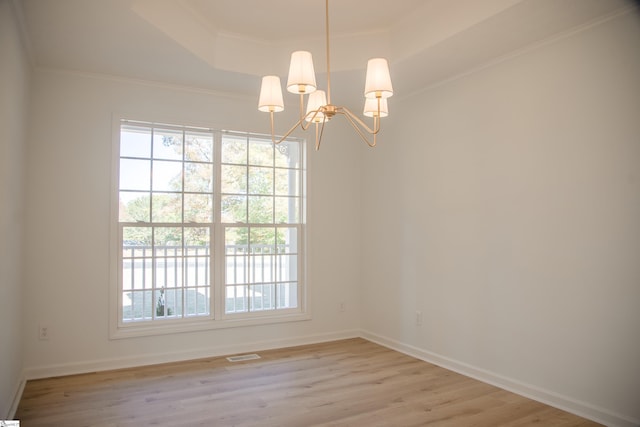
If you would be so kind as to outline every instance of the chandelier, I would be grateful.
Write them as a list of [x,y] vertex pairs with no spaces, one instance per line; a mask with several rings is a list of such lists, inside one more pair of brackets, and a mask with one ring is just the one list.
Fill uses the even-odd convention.
[[[372,128],[346,107],[332,104],[331,98],[330,51],[329,24],[329,0],[326,0],[326,42],[327,88],[326,92],[317,89],[313,62],[311,53],[306,51],[297,51],[292,53],[287,83],[287,90],[292,93],[300,95],[300,118],[285,134],[281,139],[276,140],[274,129],[274,113],[284,111],[284,107],[280,77],[272,75],[263,77],[260,92],[258,110],[270,113],[271,131],[271,137],[274,144],[278,144],[285,140],[298,126],[305,132],[311,124],[315,123],[315,147],[317,151],[320,147],[325,123],[337,115],[344,116],[364,142],[371,147],[376,146],[376,137],[380,130],[380,118],[388,115],[387,98],[393,95],[392,87],[387,60],[383,58],[373,58],[368,61],[367,68],[364,93],[365,101],[363,115],[373,118]],[[303,108],[305,95],[309,95],[306,111]],[[370,141],[369,135],[373,136]]]

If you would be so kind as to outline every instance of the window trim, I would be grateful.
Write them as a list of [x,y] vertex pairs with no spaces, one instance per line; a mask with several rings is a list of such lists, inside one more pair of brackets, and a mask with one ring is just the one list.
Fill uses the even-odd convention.
[[[238,225],[221,222],[220,213],[221,193],[219,185],[221,177],[221,134],[226,133],[256,136],[260,138],[268,136],[249,132],[234,132],[214,129],[210,127],[187,124],[181,125],[172,125],[162,121],[135,119],[127,119],[133,115],[114,114],[112,120],[112,139],[109,240],[109,339],[118,339],[230,328],[253,326],[310,320],[312,318],[308,298],[309,292],[308,273],[307,223],[306,219],[307,209],[308,169],[306,140],[298,138],[289,138],[300,143],[300,187],[301,191],[299,213],[300,223],[282,225],[294,227],[298,230],[298,250],[301,255],[298,259],[298,308],[225,314],[225,297],[226,287],[224,281],[225,268],[224,243],[224,227]],[[122,246],[119,217],[119,183],[120,137],[121,127],[124,123],[209,131],[214,134],[214,172],[217,188],[214,189],[214,217],[212,227],[212,242],[210,298],[212,299],[209,315],[175,319],[124,322],[122,318],[123,312],[121,283],[123,271],[120,267]],[[242,224],[247,226],[264,224]],[[279,226],[274,223],[267,225]]]

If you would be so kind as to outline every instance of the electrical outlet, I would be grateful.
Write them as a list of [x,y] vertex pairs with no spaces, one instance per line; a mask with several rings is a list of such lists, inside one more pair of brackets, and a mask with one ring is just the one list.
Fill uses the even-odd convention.
[[338,308],[339,312],[345,312],[346,308],[345,304],[344,302],[340,302]]
[[39,327],[39,339],[42,340],[48,340],[49,338],[49,329],[48,325],[44,324],[40,324]]
[[422,324],[422,312],[418,310],[415,313],[415,320],[416,326],[421,326]]

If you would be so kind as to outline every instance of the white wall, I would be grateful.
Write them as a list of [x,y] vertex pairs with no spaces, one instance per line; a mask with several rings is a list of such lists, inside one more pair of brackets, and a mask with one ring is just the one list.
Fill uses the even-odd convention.
[[30,66],[20,38],[15,12],[9,0],[0,0],[0,419],[9,418],[13,409],[12,404],[20,383],[22,368],[22,341],[21,337],[22,311],[21,260],[23,218],[24,156],[26,137]]
[[[640,34],[637,17],[629,14],[411,97],[395,98],[376,150],[363,149],[347,126],[337,120],[328,128],[321,152],[309,152],[311,321],[131,339],[108,340],[110,162],[112,114],[259,132],[267,131],[268,117],[256,111],[254,99],[226,97],[195,90],[95,76],[40,70],[33,75],[28,144],[26,192],[23,338],[18,338],[19,306],[5,304],[20,299],[19,256],[12,249],[20,246],[19,227],[6,227],[21,220],[21,178],[28,69],[11,20],[7,26],[7,0],[0,0],[2,119],[0,190],[3,262],[1,291],[0,336],[14,347],[1,346],[0,389],[3,406],[14,391],[21,367],[20,341],[24,346],[24,367],[29,376],[65,373],[357,335],[361,321],[365,336],[613,424],[638,423],[640,387],[640,309],[640,121]],[[48,341],[37,340],[38,323],[47,322],[51,335]],[[423,312],[422,327],[415,326],[415,310]],[[4,61],[6,47],[16,61]],[[346,313],[338,313],[338,303],[346,302]]]
[[[363,157],[362,276],[362,322],[365,336],[611,424],[632,425],[640,422],[640,16],[629,13],[410,97],[393,100],[393,118],[377,149]],[[422,311],[422,326],[416,326],[415,310]]]
[[[25,361],[27,376],[31,377],[242,351],[357,335],[359,317],[357,287],[353,285],[359,281],[359,228],[356,223],[359,210],[359,153],[357,147],[340,144],[341,129],[329,131],[322,152],[309,152],[309,218],[312,223],[309,234],[311,308],[313,317],[311,321],[138,338],[109,340],[108,329],[109,255],[112,124],[112,113],[119,113],[134,118],[182,124],[208,125],[216,128],[266,132],[269,128],[268,116],[257,111],[257,99],[221,96],[201,91],[128,80],[37,69],[34,74],[30,140],[28,153],[26,263]],[[39,322],[49,325],[50,337],[48,341],[37,340]],[[343,313],[338,313],[338,294],[349,308]],[[288,122],[278,114],[278,128],[286,129]]]

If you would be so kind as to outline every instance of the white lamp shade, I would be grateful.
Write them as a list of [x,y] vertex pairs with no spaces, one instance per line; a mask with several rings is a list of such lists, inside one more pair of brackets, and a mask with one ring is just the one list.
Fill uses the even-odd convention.
[[306,94],[311,93],[316,90],[316,82],[312,56],[310,52],[304,51],[297,51],[292,53],[287,84],[287,90],[292,93],[301,94]]
[[[365,101],[364,112],[363,114],[368,117],[388,117],[388,104],[386,98],[366,98]],[[380,103],[378,112],[378,100]]]
[[393,96],[393,91],[387,59],[381,58],[373,58],[368,61],[365,88],[365,98],[375,98],[377,97],[386,98]]
[[259,103],[258,110],[265,112],[279,112],[284,110],[284,106],[280,78],[277,76],[264,76],[262,79],[262,84],[259,99]]
[[309,95],[306,112],[305,120],[309,122],[312,121],[316,123],[320,123],[326,120],[324,113],[320,112],[316,114],[308,114],[317,110],[323,106],[327,105],[326,95],[324,91],[320,90],[317,90]]

